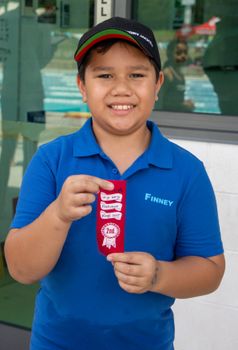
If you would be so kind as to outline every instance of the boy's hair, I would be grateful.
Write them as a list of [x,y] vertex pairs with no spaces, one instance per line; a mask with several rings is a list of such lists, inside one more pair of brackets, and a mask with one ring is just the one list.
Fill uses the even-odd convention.
[[[80,80],[85,81],[85,73],[87,65],[89,64],[92,56],[92,52],[95,51],[100,54],[104,54],[109,51],[109,50],[112,46],[118,42],[127,44],[138,49],[139,49],[138,45],[134,44],[134,43],[123,40],[113,39],[109,39],[111,40],[106,40],[102,42],[100,42],[95,45],[90,49],[87,52],[80,63],[80,65],[77,61],[78,71],[78,73]],[[147,56],[149,60],[154,67],[156,75],[156,81],[158,81],[160,72],[156,64],[153,59]]]

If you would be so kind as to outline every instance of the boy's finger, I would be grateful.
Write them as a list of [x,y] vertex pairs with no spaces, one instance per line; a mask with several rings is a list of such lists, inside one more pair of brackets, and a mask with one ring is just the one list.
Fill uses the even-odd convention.
[[90,176],[88,176],[88,180],[91,181],[95,182],[100,188],[107,190],[113,190],[114,186],[114,184],[112,182],[102,179],[98,177]]
[[113,190],[114,186],[112,182],[93,176],[87,175],[75,175],[68,177],[66,181],[69,183],[71,187],[73,192],[85,192],[97,193],[100,189],[101,188],[105,190]]
[[126,253],[114,253],[110,254],[107,256],[107,260],[111,262],[122,262],[130,264],[140,264],[140,260],[141,260],[140,254],[139,254],[135,252],[130,252]]
[[97,178],[98,182],[96,181],[98,184],[100,188],[107,190],[113,190],[114,188],[114,184],[112,182],[105,180]]
[[93,194],[89,193],[79,193],[75,195],[73,203],[78,206],[84,205],[86,204],[90,204],[94,202],[95,202],[96,198],[97,197]]
[[122,282],[127,284],[128,285],[141,286],[143,283],[144,279],[140,276],[129,275],[122,273],[119,271],[115,271],[115,274],[119,281],[120,280]]
[[137,277],[143,277],[143,272],[141,268],[141,265],[131,264],[126,263],[122,262],[113,262],[115,272],[117,272],[121,273],[125,275]]

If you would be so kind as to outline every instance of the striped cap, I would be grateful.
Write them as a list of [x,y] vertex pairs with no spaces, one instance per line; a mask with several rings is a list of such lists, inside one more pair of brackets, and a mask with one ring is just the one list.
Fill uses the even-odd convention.
[[99,42],[111,39],[115,39],[128,41],[136,45],[148,56],[153,59],[159,72],[161,69],[161,65],[160,56],[157,44],[153,33],[151,29],[144,25],[133,20],[117,17],[113,17],[89,29],[80,39],[74,57],[78,64],[78,67],[82,62],[83,58],[88,51]]

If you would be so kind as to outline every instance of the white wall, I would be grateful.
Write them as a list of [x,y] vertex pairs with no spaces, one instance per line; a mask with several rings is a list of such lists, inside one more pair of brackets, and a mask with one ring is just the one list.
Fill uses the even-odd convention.
[[171,140],[189,150],[204,162],[215,191],[218,207],[222,236],[225,250],[226,262],[226,271],[222,283],[217,291],[207,296],[183,300],[177,300],[174,307],[176,332],[175,339],[175,350],[238,350],[238,145],[234,145],[180,140]]

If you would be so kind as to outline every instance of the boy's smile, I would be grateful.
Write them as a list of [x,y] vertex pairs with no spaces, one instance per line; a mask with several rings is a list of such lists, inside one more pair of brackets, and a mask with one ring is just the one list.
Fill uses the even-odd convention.
[[93,117],[93,127],[95,133],[102,131],[116,135],[128,135],[146,127],[146,121],[149,117],[153,108],[158,93],[163,81],[162,72],[157,82],[155,69],[147,56],[139,49],[123,42],[117,42],[105,53],[100,53],[95,50],[92,54],[91,58],[85,72],[85,82],[79,81],[79,86],[84,99],[88,104]]

